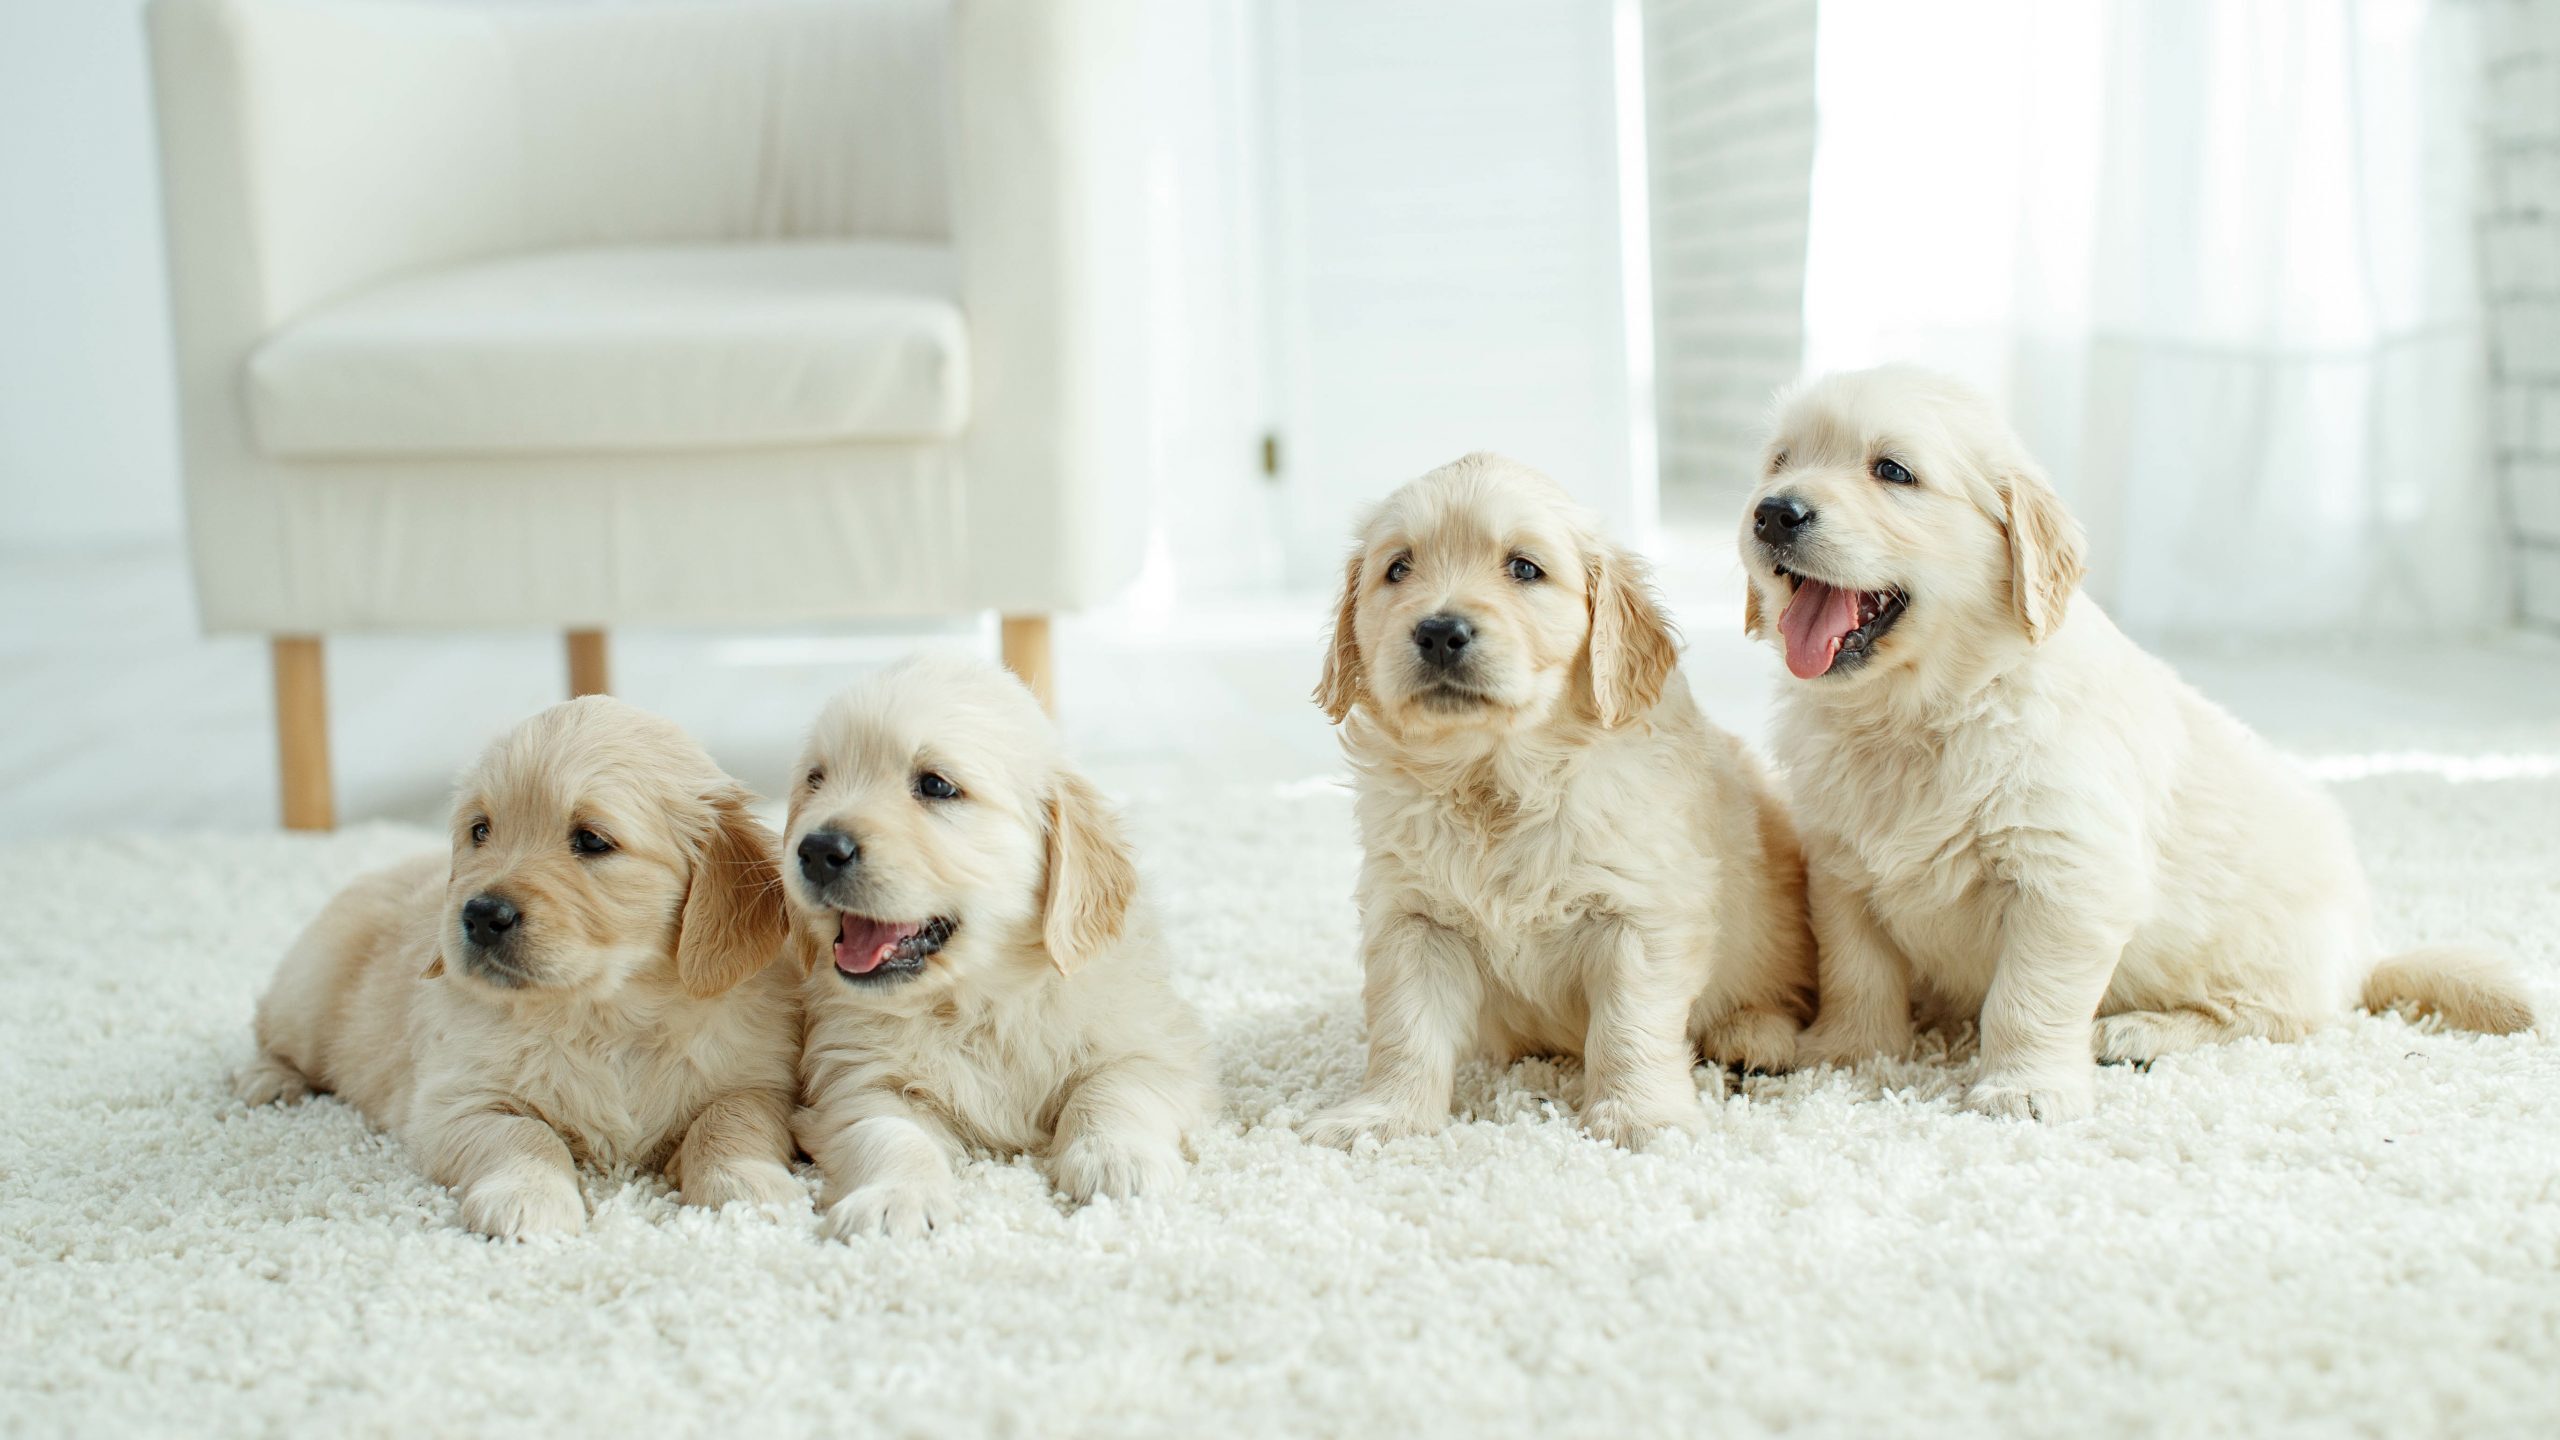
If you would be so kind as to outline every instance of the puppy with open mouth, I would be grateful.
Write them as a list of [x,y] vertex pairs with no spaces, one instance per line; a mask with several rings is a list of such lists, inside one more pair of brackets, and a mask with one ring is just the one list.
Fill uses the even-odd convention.
[[663,1167],[687,1204],[753,1203],[807,1209],[807,1195],[789,1168],[800,1037],[797,970],[778,964],[788,935],[770,831],[751,814],[752,798],[671,722],[601,695],[550,707],[500,737],[458,783],[449,851],[358,879],[329,904],[287,954],[256,1012],[259,1057],[234,1078],[239,1095],[254,1104],[331,1091],[399,1138],[430,1178],[453,1189],[468,1227],[499,1239],[583,1231],[587,1217],[576,1165]]
[[1460,1058],[1563,1054],[1584,1062],[1584,1128],[1625,1146],[1704,1120],[1691,1068],[1697,1059],[1767,1071],[1787,1069],[1810,1004],[1814,965],[1794,829],[1755,758],[1702,716],[1677,668],[1676,640],[1635,557],[1599,536],[1595,521],[1545,475],[1500,457],[1474,454],[1403,486],[1367,517],[1348,563],[1317,700],[1337,723],[1355,778],[1364,861],[1358,888],[1370,1054],[1359,1095],[1310,1121],[1310,1137],[1333,1145],[1435,1129],[1447,1122]]
[[1063,760],[1055,732],[1028,691],[1008,673],[974,659],[927,654],[898,663],[832,702],[813,729],[790,802],[783,852],[786,890],[808,976],[804,1100],[794,1129],[825,1175],[824,1226],[832,1236],[921,1234],[954,1216],[953,1162],[969,1151],[1044,1152],[1056,1187],[1076,1201],[1167,1191],[1182,1179],[1185,1135],[1207,1119],[1213,1099],[1204,1031],[1170,986],[1165,955],[1119,823],[1095,788]]
[[1912,1041],[1915,999],[1931,1016],[1978,1021],[1982,1070],[1965,1103],[1990,1115],[2069,1118],[2091,1107],[2093,1060],[2140,1063],[2201,1043],[2246,1037],[2292,1039],[2358,1005],[2435,1011],[2462,1028],[2503,1033],[2531,1025],[2530,1004],[2511,966],[2497,954],[2446,946],[2379,960],[2347,821],[2332,800],[2250,731],[2124,637],[2079,589],[2083,535],[2012,431],[1982,398],[1946,378],[1899,367],[1822,378],[1785,399],[1738,542],[1750,578],[1745,629],[1772,640],[1793,679],[1780,701],[1776,741],[1806,840],[1812,920],[1821,942],[1819,1018],[1801,1046],[1808,1063],[1902,1053]]

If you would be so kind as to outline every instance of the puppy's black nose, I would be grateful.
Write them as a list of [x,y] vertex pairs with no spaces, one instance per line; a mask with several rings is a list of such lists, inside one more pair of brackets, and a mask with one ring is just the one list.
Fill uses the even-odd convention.
[[860,858],[859,846],[850,835],[834,830],[817,830],[809,833],[798,844],[797,851],[802,871],[812,883],[823,885],[839,877]]
[[1769,496],[1759,502],[1754,511],[1754,534],[1762,542],[1773,545],[1786,544],[1794,539],[1797,531],[1814,519],[1814,512],[1795,496]]
[[519,922],[520,913],[513,903],[498,895],[486,893],[473,897],[461,909],[461,923],[471,944],[484,948],[494,948],[505,941]]
[[1473,637],[1472,625],[1460,616],[1443,613],[1427,617],[1417,624],[1413,633],[1414,643],[1425,661],[1437,667],[1447,668],[1458,663]]

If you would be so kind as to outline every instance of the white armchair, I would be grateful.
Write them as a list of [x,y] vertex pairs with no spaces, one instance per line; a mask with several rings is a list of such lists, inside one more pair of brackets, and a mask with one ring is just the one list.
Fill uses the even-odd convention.
[[1141,119],[1131,95],[1141,0],[658,0],[610,4],[469,0],[152,0],[149,10],[173,292],[189,536],[203,625],[273,636],[285,821],[300,828],[332,824],[319,636],[335,630],[542,625],[569,631],[572,689],[604,687],[603,629],[633,622],[740,625],[999,611],[1008,659],[1047,695],[1047,616],[1102,600],[1137,568],[1143,508]]

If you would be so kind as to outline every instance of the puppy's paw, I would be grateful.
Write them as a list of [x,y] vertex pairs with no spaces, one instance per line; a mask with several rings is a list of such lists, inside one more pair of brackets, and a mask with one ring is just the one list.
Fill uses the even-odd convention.
[[1732,1013],[1700,1035],[1701,1054],[1712,1064],[1758,1074],[1781,1074],[1797,1066],[1802,1026],[1791,1016],[1769,1010],[1743,1010]]
[[885,1181],[860,1186],[830,1206],[821,1218],[821,1231],[829,1238],[849,1242],[858,1238],[879,1237],[906,1239],[921,1237],[937,1227],[947,1225],[953,1217],[953,1190],[946,1184]]
[[1415,1114],[1410,1108],[1362,1097],[1317,1114],[1303,1125],[1301,1132],[1310,1143],[1348,1150],[1366,1136],[1382,1142],[1437,1130],[1445,1123],[1445,1115],[1435,1117]]
[[234,1095],[249,1105],[298,1102],[313,1093],[305,1076],[297,1069],[273,1055],[263,1053],[255,1060],[234,1072],[230,1081]]
[[723,1164],[703,1166],[686,1174],[677,1198],[684,1204],[716,1209],[737,1201],[765,1209],[778,1208],[805,1213],[808,1202],[806,1191],[785,1164],[769,1159],[735,1160]]
[[1986,1077],[1972,1085],[1962,1103],[1967,1110],[1996,1118],[2056,1122],[2074,1120],[2090,1114],[2094,1104],[2093,1087],[2087,1075],[2069,1077]]
[[1705,1127],[1705,1113],[1695,1106],[1644,1107],[1623,1098],[1608,1097],[1585,1106],[1581,1118],[1582,1127],[1595,1138],[1631,1150],[1641,1149],[1658,1137],[1674,1131],[1694,1136]]
[[1080,1204],[1099,1198],[1123,1199],[1144,1194],[1165,1194],[1179,1187],[1184,1178],[1184,1163],[1177,1147],[1157,1140],[1126,1141],[1087,1134],[1073,1140],[1056,1152],[1051,1166],[1057,1189]]
[[520,1239],[551,1235],[574,1235],[584,1232],[587,1220],[585,1204],[574,1175],[553,1168],[525,1164],[512,1166],[473,1182],[461,1194],[462,1218],[469,1229],[496,1239]]
[[1899,1059],[1908,1057],[1916,1035],[1907,1021],[1899,1025],[1853,1023],[1829,1017],[1818,1017],[1816,1023],[1795,1038],[1793,1062],[1798,1069],[1829,1065],[1850,1067],[1874,1057]]
[[2101,1017],[2094,1023],[2093,1048],[2099,1063],[2146,1065],[2184,1046],[2162,1015],[2136,1011]]

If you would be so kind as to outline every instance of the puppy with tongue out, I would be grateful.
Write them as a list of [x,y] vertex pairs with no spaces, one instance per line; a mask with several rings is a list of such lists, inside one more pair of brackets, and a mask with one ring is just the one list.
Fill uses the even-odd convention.
[[1981,1061],[1963,1103],[1984,1115],[2068,1121],[2095,1103],[2095,1060],[2142,1065],[2181,1049],[2229,1039],[2295,1039],[2360,1004],[2437,1012],[2459,1027],[2506,1032],[2531,1024],[2530,1000],[2504,957],[2454,946],[2379,957],[2351,836],[2336,804],[2254,735],[2124,636],[2080,589],[2082,532],[2015,433],[1984,398],[1943,376],[1894,367],[1820,378],[1785,398],[1738,541],[1750,578],[1745,629],[1774,640],[1789,673],[1772,727],[1804,839],[1810,912],[1820,943],[1820,1008],[1798,1051],[1809,1064],[1907,1053],[1919,996],[1933,1019],[1976,1021]]
[[1174,1189],[1184,1173],[1184,1141],[1213,1104],[1203,1028],[1170,989],[1165,956],[1117,818],[1090,783],[1065,763],[1055,732],[1028,691],[1004,670],[964,656],[924,655],[898,663],[832,702],[814,726],[791,796],[783,853],[784,888],[807,974],[806,1102],[794,1131],[825,1174],[824,1226],[832,1236],[915,1235],[950,1222],[958,1209],[954,1164],[969,1153],[1043,1153],[1057,1187],[1072,1199],[1124,1198]]

